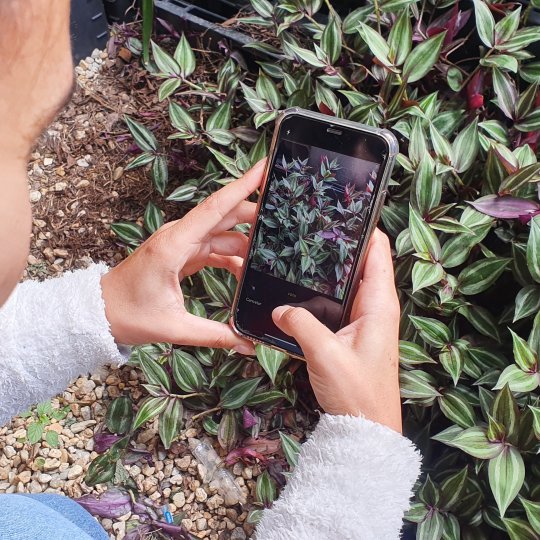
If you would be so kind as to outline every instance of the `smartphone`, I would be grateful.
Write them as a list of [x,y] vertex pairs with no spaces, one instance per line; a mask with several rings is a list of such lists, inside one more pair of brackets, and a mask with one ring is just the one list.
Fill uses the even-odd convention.
[[251,229],[248,254],[245,260],[232,308],[231,323],[237,333],[255,342],[262,343],[301,358],[303,354],[298,342],[277,328],[271,317],[273,309],[281,305],[303,306],[334,332],[346,325],[360,278],[360,269],[369,238],[378,220],[398,148],[396,137],[389,131],[293,107],[283,112],[277,120],[258,205],[256,222]]

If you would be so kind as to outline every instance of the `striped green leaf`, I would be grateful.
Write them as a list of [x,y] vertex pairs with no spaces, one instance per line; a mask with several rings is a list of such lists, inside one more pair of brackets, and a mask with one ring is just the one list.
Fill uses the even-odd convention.
[[515,398],[507,385],[505,385],[497,394],[493,403],[491,414],[494,420],[502,424],[505,428],[508,440],[512,443],[516,441],[519,428],[519,409]]
[[265,18],[271,18],[273,13],[274,6],[267,0],[250,0],[251,5],[256,12],[260,15]]
[[473,409],[463,394],[453,389],[451,389],[444,392],[444,394],[437,399],[441,410],[447,418],[461,427],[466,428],[474,427],[476,423],[476,417]]
[[521,6],[520,6],[498,21],[495,26],[495,34],[496,42],[500,44],[505,42],[513,36],[518,28],[521,12]]
[[484,58],[480,60],[480,65],[485,67],[498,68],[502,70],[506,70],[515,73],[518,69],[518,62],[516,58],[509,55],[494,55],[488,58]]
[[298,462],[301,446],[296,440],[281,431],[279,432],[282,448],[285,456],[290,467],[296,467]]
[[177,61],[172,57],[163,49],[152,40],[151,44],[154,60],[157,66],[161,73],[168,75],[180,75],[181,69]]
[[255,347],[257,359],[270,378],[273,384],[275,384],[275,380],[277,373],[285,360],[289,357],[287,354],[258,343]]
[[163,82],[160,87],[158,91],[158,99],[160,102],[171,96],[180,86],[182,83],[181,79],[177,78],[171,78]]
[[261,71],[256,82],[256,90],[258,98],[264,100],[267,104],[268,108],[272,110],[279,109],[281,105],[281,96],[275,83]]
[[512,53],[520,51],[532,43],[540,40],[540,29],[536,26],[530,26],[517,30],[513,37],[509,39],[506,43],[499,45],[497,48],[504,51]]
[[[504,72],[497,68],[493,68],[492,72],[494,92],[497,97],[497,103],[499,107],[506,116],[512,120],[515,116],[515,109],[517,102],[518,95],[514,81]],[[481,2],[481,0],[476,1]]]
[[185,202],[189,201],[193,199],[197,191],[197,187],[192,185],[182,185],[176,189],[168,196],[166,200],[170,201],[181,202]]
[[531,524],[524,520],[519,518],[506,518],[502,520],[506,529],[510,540],[538,540],[539,537],[536,533]]
[[204,269],[198,274],[201,276],[204,288],[211,300],[225,306],[231,306],[232,300],[232,291],[228,289],[224,282],[218,278],[211,269]]
[[489,8],[483,0],[474,0],[474,5],[476,21],[476,28],[480,38],[485,45],[490,48],[494,45],[495,39],[495,20]]
[[287,397],[281,391],[275,390],[270,390],[266,391],[258,391],[255,393],[247,400],[246,405],[251,406],[258,406],[265,405],[274,404],[281,400],[285,399]]
[[220,406],[225,409],[237,409],[243,406],[255,392],[261,380],[261,376],[256,378],[241,380],[233,383],[224,389],[221,393]]
[[524,392],[530,392],[536,389],[540,383],[540,373],[536,372],[524,372],[515,365],[510,365],[502,371],[494,388],[494,390],[502,389],[507,384],[511,391],[519,393]]
[[447,163],[452,161],[452,147],[449,142],[447,138],[442,135],[435,127],[433,124],[430,124],[430,137],[433,148],[437,156],[443,163],[445,162]]
[[223,146],[227,146],[231,144],[235,139],[234,134],[227,130],[223,129],[217,129],[217,128],[206,132],[206,136],[213,142]]
[[147,231],[151,234],[155,232],[164,224],[162,212],[153,202],[149,202],[145,210],[144,217],[144,226]]
[[432,318],[410,315],[409,317],[414,326],[422,338],[426,343],[435,347],[440,348],[449,343],[452,339],[451,333],[448,327],[442,322]]
[[105,421],[108,430],[112,433],[122,435],[126,433],[131,427],[134,415],[132,403],[130,398],[126,396],[120,396],[112,401],[107,410]]
[[462,294],[469,295],[476,295],[488,289],[499,277],[512,260],[508,258],[490,257],[476,262],[468,266],[459,274],[458,279],[459,284],[458,289]]
[[224,412],[219,424],[217,434],[218,441],[221,447],[228,452],[232,450],[237,445],[240,435],[239,421],[236,412],[231,410],[229,410]]
[[168,402],[168,397],[148,397],[141,405],[136,415],[132,429],[135,430],[137,429],[149,420],[160,414],[164,410]]
[[536,163],[521,168],[517,171],[505,178],[501,183],[498,190],[499,194],[502,195],[509,194],[521,188],[531,182],[535,182],[540,181],[540,163]]
[[128,222],[118,222],[112,224],[111,227],[112,231],[124,242],[129,245],[134,246],[138,246],[144,241],[145,237],[145,233],[142,227],[134,223]]
[[439,540],[442,538],[444,523],[444,517],[435,509],[428,513],[426,519],[418,524],[416,535],[416,540]]
[[276,498],[277,494],[276,486],[274,481],[266,470],[260,475],[258,476],[256,486],[256,499],[266,507],[268,508],[273,502]]
[[363,22],[359,22],[357,29],[360,35],[373,55],[385,66],[390,68],[394,67],[389,58],[390,48],[388,44],[381,34]]
[[[234,158],[232,158],[213,148],[209,147],[208,149],[211,153],[225,170],[235,178],[239,178],[242,174]],[[276,111],[272,111],[271,110],[272,114]]]
[[535,315],[540,311],[540,287],[536,285],[527,285],[520,290],[516,296],[513,322]]
[[417,253],[424,254],[429,254],[434,261],[439,261],[441,254],[441,248],[436,235],[427,223],[421,217],[417,210],[410,206],[409,211],[409,226],[412,243]]
[[126,171],[140,167],[152,162],[155,158],[155,154],[148,152],[143,152],[133,159],[129,163],[125,168]]
[[197,127],[195,122],[187,110],[175,102],[171,102],[169,105],[169,117],[173,126],[180,131],[186,131],[192,134],[197,134]]
[[422,42],[416,46],[408,56],[404,64],[403,69],[402,78],[409,83],[415,82],[423,78],[433,67],[439,58],[446,32],[442,32]]
[[322,34],[320,44],[322,49],[326,54],[330,63],[333,64],[337,61],[340,55],[342,46],[342,38],[340,25],[336,16],[331,15],[327,24]]
[[168,166],[166,157],[161,155],[156,157],[152,164],[152,172],[153,182],[158,192],[162,195],[164,195],[166,187],[168,183],[169,176],[168,171]]
[[452,378],[454,385],[457,385],[463,368],[464,360],[464,355],[462,350],[454,345],[448,344],[441,352],[439,355],[439,360],[444,369]]
[[208,434],[215,436],[217,436],[219,428],[219,424],[209,416],[206,416],[203,421],[202,423],[203,427]]
[[232,110],[230,102],[224,102],[217,107],[215,111],[211,114],[206,123],[206,130],[209,131],[216,129],[223,129],[227,130],[230,128],[231,120],[231,110]]
[[448,444],[452,442],[458,435],[464,431],[463,429],[456,425],[452,425],[435,435],[430,438],[434,440],[440,442],[444,444]]
[[499,455],[504,450],[504,445],[499,443],[493,443],[488,440],[485,429],[478,427],[471,427],[460,432],[452,439],[444,442],[448,445],[457,448],[474,457],[481,459],[491,459]]
[[535,435],[539,440],[540,438],[540,407],[529,405],[529,409],[530,409],[533,415],[533,428]]
[[462,173],[468,170],[475,162],[480,147],[478,133],[478,126],[477,119],[476,119],[459,133],[452,144],[452,153],[453,159],[452,163],[455,169],[458,173]]
[[429,261],[420,260],[415,262],[412,271],[412,275],[413,293],[440,282],[443,278],[445,274],[442,264]]
[[415,343],[407,341],[400,340],[399,345],[399,356],[400,364],[408,367],[426,363],[437,363],[428,354],[423,347]]
[[139,148],[146,152],[152,152],[156,151],[158,147],[157,140],[150,130],[138,122],[125,115],[124,119],[130,132]]
[[530,223],[530,231],[527,246],[526,256],[527,266],[533,278],[536,282],[540,283],[540,216],[535,216]]
[[172,443],[176,438],[183,425],[183,421],[182,417],[183,413],[183,406],[181,400],[176,398],[170,398],[166,408],[160,415],[159,420],[159,432],[160,438],[166,450],[169,449]]
[[440,490],[441,494],[441,499],[439,505],[440,508],[448,511],[453,509],[456,504],[460,501],[465,492],[467,484],[469,468],[466,465],[462,470],[448,477],[442,482]]
[[423,215],[427,214],[429,211],[440,203],[442,188],[442,178],[434,173],[434,164],[433,160],[427,152],[421,159],[413,177],[412,186],[412,199],[417,210]]
[[179,349],[174,349],[172,358],[170,359],[174,379],[178,386],[185,392],[191,393],[199,391],[208,384],[207,376],[198,360],[194,356],[187,352]]
[[404,519],[411,522],[415,523],[419,523],[423,521],[426,517],[429,511],[428,507],[423,503],[416,502],[412,502],[409,508],[404,515]]
[[175,51],[174,55],[174,59],[180,68],[180,74],[182,78],[186,78],[193,73],[196,67],[196,60],[192,49],[184,34],[182,34]]
[[489,461],[488,472],[489,484],[498,507],[501,517],[504,517],[507,508],[517,495],[523,484],[525,476],[525,468],[522,456],[518,450],[512,446],[505,446],[502,452]]
[[401,371],[399,376],[401,397],[404,399],[414,399],[435,398],[441,395],[440,394],[435,387],[435,380],[425,372],[420,370],[412,370],[410,371]]
[[497,322],[492,314],[485,307],[470,304],[461,307],[457,310],[461,314],[469,321],[478,332],[495,340],[501,342],[501,337],[499,327]]
[[444,516],[443,529],[442,540],[459,540],[461,536],[461,532],[460,523],[455,515],[448,513]]
[[368,17],[372,12],[372,6],[362,6],[352,11],[347,15],[343,21],[342,27],[345,34],[353,34],[357,31],[358,23],[366,21]]
[[528,500],[520,497],[520,501],[525,509],[526,513],[529,523],[536,533],[540,536],[540,502]]
[[288,46],[293,53],[299,58],[303,60],[312,67],[321,68],[325,65],[317,56],[314,52],[308,49],[303,48],[293,43],[289,43]]
[[170,392],[171,386],[169,376],[163,367],[150,355],[142,349],[138,349],[136,353],[136,357],[143,372],[147,380],[151,384],[160,386]]
[[408,10],[403,9],[392,26],[388,37],[389,53],[389,57],[397,67],[398,66],[402,65],[405,61],[412,48],[412,34],[413,34],[411,21]]
[[210,387],[216,386],[224,386],[232,376],[236,374],[244,365],[244,361],[237,357],[233,357],[227,359],[219,365],[219,367],[215,368],[212,373],[212,379]]
[[517,365],[524,371],[536,371],[538,363],[538,359],[536,354],[526,341],[510,329],[513,342],[513,349],[514,359]]

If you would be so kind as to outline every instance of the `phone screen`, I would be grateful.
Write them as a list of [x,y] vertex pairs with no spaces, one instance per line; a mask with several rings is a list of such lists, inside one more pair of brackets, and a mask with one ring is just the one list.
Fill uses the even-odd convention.
[[301,355],[301,350],[295,340],[280,331],[273,323],[271,313],[275,307],[285,304],[305,307],[333,331],[338,330],[342,321],[346,297],[349,292],[367,222],[375,200],[380,177],[388,150],[381,137],[340,127],[334,129],[324,122],[292,116],[282,122],[265,189],[235,313],[236,324],[245,334]]

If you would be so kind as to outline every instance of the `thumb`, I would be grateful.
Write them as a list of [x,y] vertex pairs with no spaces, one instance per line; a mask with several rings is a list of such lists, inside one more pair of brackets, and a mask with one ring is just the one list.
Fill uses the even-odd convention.
[[332,331],[317,319],[314,315],[304,308],[286,305],[275,308],[272,313],[272,317],[274,322],[279,329],[296,340],[302,349],[306,357],[316,358],[334,342],[336,338]]

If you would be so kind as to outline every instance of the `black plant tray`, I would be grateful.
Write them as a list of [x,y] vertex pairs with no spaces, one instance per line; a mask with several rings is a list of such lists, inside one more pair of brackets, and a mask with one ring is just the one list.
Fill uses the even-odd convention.
[[104,49],[108,39],[108,28],[102,0],[72,0],[71,5],[71,26],[73,61],[77,64],[82,59],[90,55],[94,49]]
[[236,30],[223,26],[222,23],[236,15],[248,2],[229,0],[198,0],[197,5],[181,0],[155,0],[155,5],[157,16],[169,22],[176,29],[200,34],[205,45],[214,50],[218,50],[224,41],[229,47],[236,49],[255,41],[250,36]]

